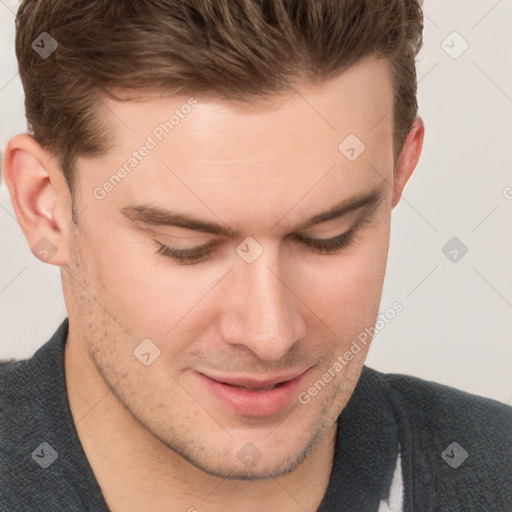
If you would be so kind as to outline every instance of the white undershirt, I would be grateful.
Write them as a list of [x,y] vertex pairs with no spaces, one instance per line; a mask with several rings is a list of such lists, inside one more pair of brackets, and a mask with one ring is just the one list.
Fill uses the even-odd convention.
[[396,466],[391,483],[389,497],[385,500],[381,500],[379,507],[378,512],[403,512],[403,481],[401,467],[401,462],[400,451],[399,449]]

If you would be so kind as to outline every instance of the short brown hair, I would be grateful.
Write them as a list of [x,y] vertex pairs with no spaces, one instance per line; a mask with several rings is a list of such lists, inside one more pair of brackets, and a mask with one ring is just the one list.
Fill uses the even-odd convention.
[[[99,99],[95,92],[103,91],[111,95],[117,90],[196,94],[204,92],[227,100],[246,101],[290,90],[300,79],[313,84],[333,77],[367,56],[375,55],[390,59],[394,94],[393,122],[395,162],[417,113],[415,57],[422,46],[423,13],[421,8],[422,0],[136,0],[22,0],[17,14],[16,53],[24,89],[27,123],[35,139],[55,157],[73,191],[73,170],[77,157],[100,155],[110,149],[109,137],[98,115]],[[41,58],[31,45],[43,31],[49,34],[58,42],[58,48],[48,58]]]

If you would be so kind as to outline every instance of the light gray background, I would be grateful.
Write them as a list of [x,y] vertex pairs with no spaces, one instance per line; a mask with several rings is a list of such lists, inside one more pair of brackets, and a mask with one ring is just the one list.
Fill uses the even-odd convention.
[[[384,372],[404,373],[439,382],[508,403],[512,403],[512,91],[512,4],[510,0],[449,1],[427,0],[424,5],[425,18],[424,47],[418,57],[419,96],[420,114],[426,124],[426,135],[422,157],[398,207],[394,210],[389,260],[381,306],[382,313],[396,301],[402,302],[404,309],[375,338],[367,361],[368,365]],[[63,302],[59,268],[39,262],[32,254],[15,218],[4,184],[0,188],[0,316],[1,334],[0,357],[28,357],[49,338],[66,314]],[[17,1],[0,0],[0,141],[2,149],[10,136],[25,130],[23,95],[14,53],[14,13]],[[468,252],[456,263],[449,260],[440,249],[455,235],[468,247]],[[460,56],[465,40],[469,46]]]

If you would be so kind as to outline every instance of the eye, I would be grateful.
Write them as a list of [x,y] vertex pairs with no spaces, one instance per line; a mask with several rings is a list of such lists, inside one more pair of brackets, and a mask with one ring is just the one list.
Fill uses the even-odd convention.
[[355,236],[356,230],[355,226],[348,231],[336,237],[328,239],[317,239],[303,236],[298,234],[294,235],[295,239],[302,243],[315,252],[322,254],[332,254],[338,252],[351,244]]
[[182,264],[191,264],[196,263],[207,257],[214,249],[214,244],[209,244],[189,249],[174,249],[156,240],[155,241],[159,246],[157,253],[172,259]]
[[[296,233],[293,238],[315,252],[321,254],[332,254],[338,252],[351,244],[355,236],[356,230],[354,226],[352,229],[336,237],[328,239],[317,239],[303,236]],[[157,253],[174,260],[181,264],[192,264],[197,263],[207,258],[215,248],[215,244],[209,244],[188,249],[178,249],[172,248],[154,239],[158,246]]]

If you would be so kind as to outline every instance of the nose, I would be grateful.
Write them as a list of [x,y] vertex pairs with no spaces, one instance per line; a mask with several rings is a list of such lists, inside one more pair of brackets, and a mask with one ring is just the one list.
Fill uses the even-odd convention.
[[276,361],[282,358],[296,342],[305,337],[307,324],[297,306],[301,303],[290,284],[293,281],[290,268],[284,273],[281,268],[277,251],[272,251],[267,247],[261,255],[250,264],[240,260],[235,263],[226,292],[229,298],[220,323],[221,334],[224,341],[232,345],[243,345],[257,355],[261,360]]

